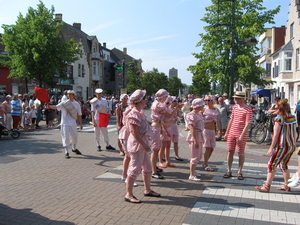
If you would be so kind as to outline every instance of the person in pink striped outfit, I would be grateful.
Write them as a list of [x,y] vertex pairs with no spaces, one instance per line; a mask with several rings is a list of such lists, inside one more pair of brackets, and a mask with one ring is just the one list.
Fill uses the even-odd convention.
[[248,129],[252,121],[252,108],[245,103],[245,92],[236,92],[234,96],[234,100],[236,104],[233,107],[230,121],[229,122],[228,127],[224,136],[224,140],[227,140],[228,145],[227,164],[228,169],[226,173],[225,173],[223,177],[228,178],[232,177],[232,173],[231,168],[232,168],[233,158],[235,152],[236,146],[239,159],[239,167],[238,171],[237,176],[239,180],[243,180],[244,178],[242,174],[242,169],[244,164],[245,158],[245,153],[244,155],[245,147],[248,135]]
[[151,109],[152,129],[153,134],[152,135],[152,144],[151,146],[153,151],[151,155],[152,169],[152,173],[153,171],[152,177],[158,179],[163,179],[164,177],[157,170],[157,166],[156,168],[158,158],[159,150],[161,149],[161,145],[162,143],[160,135],[162,130],[162,126],[164,125],[164,118],[167,117],[172,117],[177,111],[179,109],[184,105],[182,104],[178,104],[178,106],[171,112],[173,113],[169,113],[166,106],[164,102],[165,102],[169,94],[165,89],[159,89],[155,95],[156,100],[152,103]]
[[152,172],[151,167],[150,155],[149,154],[151,150],[149,141],[151,134],[151,128],[145,114],[144,114],[143,110],[146,105],[146,90],[137,90],[130,96],[130,103],[133,108],[126,117],[125,125],[129,127],[130,133],[128,140],[126,153],[128,153],[130,158],[130,162],[127,174],[126,190],[125,201],[132,203],[141,203],[141,200],[137,199],[133,194],[133,185],[135,180],[142,170],[144,185],[144,196],[155,197],[160,197],[161,195],[152,190],[150,186],[151,172]]
[[191,105],[193,109],[190,113],[187,114],[186,118],[188,125],[189,130],[188,133],[186,140],[188,142],[191,153],[190,166],[190,172],[189,179],[195,181],[199,181],[202,179],[197,178],[196,169],[197,163],[201,160],[202,156],[202,145],[204,141],[202,132],[204,128],[204,119],[201,112],[202,112],[205,104],[203,100],[199,98],[197,98],[193,100]]

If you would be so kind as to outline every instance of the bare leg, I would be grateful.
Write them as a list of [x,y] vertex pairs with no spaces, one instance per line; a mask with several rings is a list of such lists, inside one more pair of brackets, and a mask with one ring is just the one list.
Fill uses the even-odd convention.
[[162,141],[162,145],[160,150],[159,151],[159,163],[161,164],[165,163],[163,161],[164,158],[165,160],[166,155],[165,157],[166,142],[167,141]]
[[146,194],[150,192],[151,191],[150,182],[151,178],[151,174],[146,174],[148,175],[143,175],[144,185],[144,193]]
[[132,202],[140,202],[140,200],[133,198],[130,197],[133,197],[133,186],[135,179],[129,176],[127,177],[126,188],[126,194],[125,198],[132,198],[129,200]]
[[190,164],[190,176],[195,176],[195,172],[196,168],[197,165],[195,164]]
[[124,152],[121,144],[119,140],[118,143],[118,145],[120,153],[121,154],[125,155],[125,153]]
[[127,177],[127,172],[129,165],[130,161],[130,157],[127,155],[126,154],[123,160],[123,168],[122,177],[125,178]]
[[234,151],[229,151],[227,156],[227,160],[228,166],[227,165],[228,169],[228,172],[232,172],[231,171],[233,160]]
[[238,174],[242,174],[242,171],[245,160],[245,155],[243,154],[239,154],[239,167]]
[[178,159],[180,159],[179,154],[179,149],[178,142],[174,142],[174,147],[175,157]]
[[155,150],[157,151],[153,151],[151,155],[152,170],[152,173],[156,173],[156,169],[157,171],[156,167],[157,161],[159,150]]
[[169,165],[170,163],[170,151],[171,141],[167,141],[166,144],[165,151],[165,155],[166,165]]
[[204,160],[203,165],[204,167],[208,167],[208,161],[211,156],[214,149],[212,148],[206,147],[206,150],[204,154]]

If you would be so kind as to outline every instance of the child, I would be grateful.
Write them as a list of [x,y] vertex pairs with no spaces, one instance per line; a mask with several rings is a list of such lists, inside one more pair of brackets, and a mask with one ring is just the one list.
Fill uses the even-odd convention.
[[197,176],[195,172],[197,164],[201,160],[202,156],[202,145],[204,141],[202,132],[204,128],[204,119],[201,112],[202,111],[205,104],[203,100],[199,98],[193,100],[192,105],[191,105],[193,109],[190,113],[187,114],[186,119],[188,125],[189,131],[186,140],[188,142],[191,153],[190,166],[190,174],[189,179],[195,181],[199,181],[202,179],[197,178]]
[[28,131],[29,126],[31,125],[32,119],[32,113],[30,109],[31,108],[27,106],[25,107],[24,120],[24,127],[25,131]]
[[31,119],[32,117],[31,128],[32,130],[36,128],[35,126],[36,116],[35,107],[33,104],[31,107]]

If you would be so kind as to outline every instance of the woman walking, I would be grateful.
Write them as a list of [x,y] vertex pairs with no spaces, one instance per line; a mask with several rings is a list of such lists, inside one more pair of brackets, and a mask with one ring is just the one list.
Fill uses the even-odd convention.
[[271,156],[268,165],[268,172],[266,181],[264,185],[260,186],[256,186],[255,188],[262,192],[270,192],[270,187],[275,176],[275,170],[277,166],[278,166],[283,174],[284,182],[284,186],[277,188],[278,190],[289,191],[292,189],[288,186],[288,181],[290,174],[287,165],[292,155],[296,148],[295,134],[296,130],[296,120],[294,116],[290,114],[289,109],[290,109],[289,105],[286,100],[280,100],[277,105],[278,105],[278,114],[275,119],[274,131],[273,136],[272,142],[268,151],[266,154],[267,156]]
[[126,190],[125,201],[132,203],[141,203],[141,200],[137,199],[133,194],[133,186],[134,182],[137,177],[142,171],[144,183],[144,196],[156,197],[160,197],[161,195],[153,191],[150,186],[151,172],[151,165],[150,158],[149,154],[151,150],[150,147],[149,138],[151,134],[151,128],[143,111],[143,110],[146,105],[145,90],[137,90],[130,96],[130,103],[133,107],[129,114],[128,114],[126,123],[129,127],[130,133],[128,140],[127,147],[127,152],[131,158],[129,166],[127,175]]

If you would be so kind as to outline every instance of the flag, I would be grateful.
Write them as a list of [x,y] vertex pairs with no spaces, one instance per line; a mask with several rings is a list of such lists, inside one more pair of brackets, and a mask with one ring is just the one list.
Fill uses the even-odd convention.
[[43,88],[35,87],[34,89],[34,93],[39,100],[47,103],[49,102],[48,94],[48,90]]

